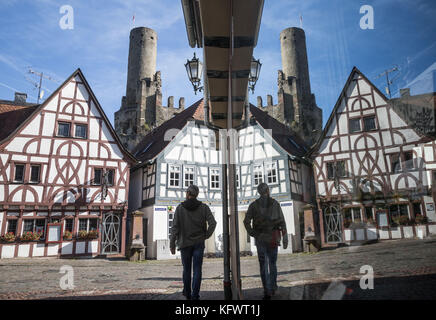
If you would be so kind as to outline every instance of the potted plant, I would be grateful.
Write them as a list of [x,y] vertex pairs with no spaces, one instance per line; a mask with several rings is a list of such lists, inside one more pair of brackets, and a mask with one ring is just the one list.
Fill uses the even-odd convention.
[[24,233],[23,233],[21,237],[20,238],[21,241],[38,241],[42,235],[41,233],[29,231]]
[[99,238],[98,237],[98,231],[96,230],[92,230],[88,232],[87,238],[91,240]]
[[16,238],[15,234],[12,232],[8,232],[10,233],[7,233],[0,238],[1,241],[3,242],[10,243],[15,242]]
[[78,238],[81,240],[83,240],[87,239],[87,235],[88,235],[87,231],[83,230],[82,230],[78,232]]
[[69,231],[65,231],[63,234],[63,240],[69,241],[72,240],[72,233]]

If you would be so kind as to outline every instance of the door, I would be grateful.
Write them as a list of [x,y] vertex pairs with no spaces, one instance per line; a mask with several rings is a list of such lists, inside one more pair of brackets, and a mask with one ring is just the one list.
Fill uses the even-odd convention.
[[332,206],[324,209],[324,224],[326,243],[338,243],[342,242],[342,219],[341,215],[339,211],[336,207]]
[[102,254],[116,254],[120,253],[121,246],[120,245],[120,234],[121,224],[120,215],[112,212],[104,214],[103,218],[102,229],[102,241],[101,248]]
[[147,248],[148,230],[148,218],[144,218],[146,219],[143,219],[143,243],[145,247],[145,257],[147,257]]

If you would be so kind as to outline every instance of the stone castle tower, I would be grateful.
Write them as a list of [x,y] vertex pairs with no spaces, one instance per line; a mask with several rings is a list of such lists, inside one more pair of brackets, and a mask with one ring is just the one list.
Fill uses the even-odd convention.
[[311,92],[307,54],[305,33],[303,29],[297,28],[287,28],[280,33],[282,64],[282,70],[278,70],[278,104],[273,106],[272,96],[267,96],[267,106],[263,107],[262,102],[262,98],[258,97],[258,106],[279,121],[289,126],[301,136],[310,146],[314,144],[320,136],[322,128],[322,110],[316,104],[315,96]]
[[162,107],[161,78],[160,70],[156,72],[157,42],[157,34],[153,29],[142,27],[131,29],[130,38],[126,94],[122,99],[120,110],[115,113],[115,129],[122,142],[127,149],[131,151],[151,130],[170,118],[176,113],[184,109],[184,98],[179,99],[179,108],[174,108],[174,97],[168,97],[168,107]]

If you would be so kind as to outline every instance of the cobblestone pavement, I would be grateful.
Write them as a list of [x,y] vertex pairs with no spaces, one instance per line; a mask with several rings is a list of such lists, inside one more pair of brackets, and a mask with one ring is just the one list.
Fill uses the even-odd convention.
[[[278,256],[278,292],[273,299],[319,299],[323,298],[344,299],[436,299],[436,237],[423,240],[407,240],[387,241],[363,246],[345,247],[313,253],[302,253]],[[181,294],[182,284],[181,273],[182,269],[180,260],[131,262],[124,260],[32,258],[34,259],[0,259],[0,299],[166,299],[184,299]],[[222,283],[223,275],[223,259],[204,259],[201,297],[205,300],[214,299],[223,299]],[[262,295],[261,282],[259,276],[257,257],[241,257],[241,265],[244,299],[260,299]],[[372,267],[375,275],[374,290],[361,290],[358,282],[362,276],[360,268],[366,264]],[[75,289],[63,291],[60,287],[60,278],[65,275],[59,272],[62,265],[69,265],[73,267]]]

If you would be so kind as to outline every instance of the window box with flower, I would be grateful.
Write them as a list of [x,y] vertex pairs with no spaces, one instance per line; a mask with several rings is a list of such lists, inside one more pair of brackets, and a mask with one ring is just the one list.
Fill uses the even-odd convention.
[[25,242],[39,241],[42,235],[42,233],[29,231],[23,233],[20,238],[20,241]]
[[0,241],[3,242],[7,243],[11,243],[16,241],[16,237],[14,233],[12,232],[10,232],[0,237]]
[[72,233],[69,231],[65,231],[63,234],[63,240],[66,241],[71,241],[73,237]]

